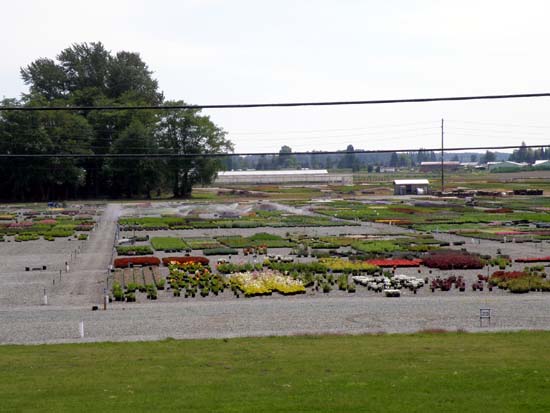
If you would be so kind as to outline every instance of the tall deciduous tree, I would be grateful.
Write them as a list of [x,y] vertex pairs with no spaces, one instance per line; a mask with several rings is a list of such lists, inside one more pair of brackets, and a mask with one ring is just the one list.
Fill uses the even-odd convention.
[[[159,144],[169,153],[208,153],[231,150],[232,146],[221,129],[197,111],[189,111],[161,114],[157,111],[115,110],[84,110],[77,112],[0,112],[0,153],[41,154],[66,153],[116,154],[153,153],[160,151]],[[0,163],[0,172],[4,178],[0,185],[4,199],[49,199],[53,197],[136,196],[150,195],[152,190],[159,189],[163,182],[169,182],[176,196],[189,196],[194,184],[210,182],[220,167],[219,161],[201,158],[165,162],[166,168],[161,168],[163,161],[139,160],[70,159],[47,158],[30,161],[11,159]],[[30,89],[20,100],[5,101],[9,105],[69,106],[152,106],[162,104],[164,99],[150,70],[137,53],[123,51],[112,55],[101,43],[83,43],[73,45],[60,52],[56,59],[40,58],[21,69],[21,76]]]
[[[232,151],[234,146],[225,138],[225,132],[214,124],[208,116],[200,115],[200,110],[186,110],[164,112],[161,117],[156,129],[159,151],[166,154],[193,155],[207,154]],[[211,182],[221,166],[221,159],[195,156],[170,159],[165,162],[166,177],[175,197],[185,197],[191,195],[192,187],[196,184],[205,184]],[[183,105],[183,102],[168,102],[167,105]]]

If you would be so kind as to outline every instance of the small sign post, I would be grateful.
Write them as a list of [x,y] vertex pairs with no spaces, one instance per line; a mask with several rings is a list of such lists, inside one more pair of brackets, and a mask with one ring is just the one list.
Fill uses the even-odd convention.
[[490,326],[491,322],[491,309],[486,308],[482,308],[481,310],[480,308],[480,317],[479,315],[480,323],[480,327],[484,326],[483,325],[483,321],[485,318],[488,322],[488,326]]

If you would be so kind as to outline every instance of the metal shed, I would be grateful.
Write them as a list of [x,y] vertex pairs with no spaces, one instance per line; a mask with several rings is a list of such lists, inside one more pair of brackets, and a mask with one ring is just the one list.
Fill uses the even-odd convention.
[[408,180],[393,180],[394,188],[394,195],[424,195],[428,193],[429,189],[429,181],[426,179],[412,179]]

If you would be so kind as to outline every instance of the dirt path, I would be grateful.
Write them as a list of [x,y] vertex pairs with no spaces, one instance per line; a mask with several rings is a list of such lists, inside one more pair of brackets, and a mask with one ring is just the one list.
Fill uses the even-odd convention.
[[111,260],[112,251],[117,221],[121,208],[119,204],[108,204],[95,229],[77,254],[75,259],[70,264],[70,272],[64,275],[62,284],[52,299],[56,304],[67,305],[80,305],[99,304],[102,299],[103,289],[105,285],[106,272]]

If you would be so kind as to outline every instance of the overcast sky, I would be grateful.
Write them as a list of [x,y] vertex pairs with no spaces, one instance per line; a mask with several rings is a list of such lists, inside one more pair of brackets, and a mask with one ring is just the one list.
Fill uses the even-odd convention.
[[[196,104],[208,104],[377,99],[484,94],[501,94],[550,92],[550,56],[548,52],[550,1],[467,0],[455,1],[286,0],[260,1],[183,0],[127,1],[28,0],[24,2],[3,2],[0,18],[0,33],[4,39],[0,45],[0,97],[18,97],[27,90],[20,78],[19,69],[40,57],[54,57],[63,49],[74,43],[100,41],[112,52],[123,50],[139,52],[152,71],[166,97]],[[550,144],[550,98],[508,101],[408,104],[375,106],[275,109],[217,110],[207,111],[212,120],[227,131],[238,152],[276,151],[285,144],[295,150],[337,150],[352,144],[357,149],[437,147],[440,143],[440,120],[446,118],[446,146],[528,144]]]

